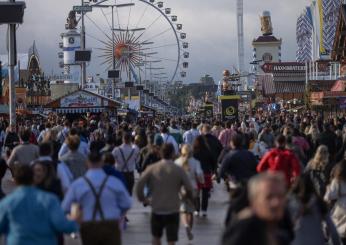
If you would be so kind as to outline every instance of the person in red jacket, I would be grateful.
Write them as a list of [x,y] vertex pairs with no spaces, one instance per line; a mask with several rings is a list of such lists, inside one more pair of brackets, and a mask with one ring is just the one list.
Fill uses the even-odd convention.
[[276,148],[273,149],[266,153],[257,166],[257,172],[271,171],[276,172],[283,172],[286,178],[286,183],[290,186],[297,176],[299,176],[301,172],[301,168],[300,163],[296,156],[291,150],[285,149],[286,141],[285,136],[281,135],[276,138]]

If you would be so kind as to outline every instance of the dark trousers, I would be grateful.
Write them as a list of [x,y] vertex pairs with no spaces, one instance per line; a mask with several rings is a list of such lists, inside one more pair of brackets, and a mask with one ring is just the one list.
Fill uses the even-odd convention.
[[210,188],[202,188],[199,192],[197,197],[196,200],[196,211],[198,211],[198,212],[202,210],[203,211],[207,211],[208,207],[209,198],[210,194]]
[[346,245],[346,238],[341,238],[342,242],[343,245]]
[[89,222],[85,222],[81,224],[80,232],[81,236],[82,244],[85,245],[121,245],[121,235],[118,223],[118,221],[91,221]]
[[126,186],[128,191],[131,196],[132,196],[133,189],[135,180],[134,176],[134,172],[122,172],[123,175],[126,181],[127,186]]

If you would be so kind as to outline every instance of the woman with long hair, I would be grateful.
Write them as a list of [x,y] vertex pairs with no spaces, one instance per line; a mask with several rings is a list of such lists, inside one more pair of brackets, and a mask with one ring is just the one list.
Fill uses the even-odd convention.
[[[186,144],[182,146],[181,152],[181,156],[174,162],[183,168],[187,174],[191,182],[194,189],[194,194],[196,194],[198,190],[197,182],[204,184],[204,177],[203,172],[201,168],[200,162],[192,156],[192,150],[190,146]],[[186,229],[187,235],[189,240],[193,239],[192,229],[193,225],[193,213],[195,210],[195,206],[193,200],[190,200],[183,197],[182,200],[182,204],[180,210],[182,214],[182,221]]]
[[326,193],[324,197],[325,201],[331,203],[335,203],[331,213],[332,219],[344,244],[346,244],[346,154],[343,160],[336,165],[334,169],[332,175],[332,180],[330,184],[327,188]]
[[331,170],[332,167],[329,160],[329,152],[327,146],[323,145],[320,145],[317,149],[315,154],[313,158],[309,161],[305,171],[309,175],[312,182],[315,188],[317,194],[321,197],[323,197],[325,193],[327,184],[328,184]]
[[314,155],[313,154],[316,150],[318,146],[318,140],[320,132],[317,126],[318,125],[312,124],[311,125],[307,134],[307,139],[311,147],[308,155],[310,156]]
[[209,200],[210,191],[212,187],[212,176],[215,172],[217,167],[214,163],[214,156],[215,152],[211,152],[210,145],[209,147],[204,136],[200,135],[195,140],[193,147],[193,157],[197,159],[200,163],[203,171],[204,177],[204,183],[198,183],[198,192],[196,200],[196,213],[195,211],[196,216],[199,216],[199,212],[202,211],[202,216],[205,217],[207,216],[207,212]]
[[45,164],[44,162],[36,161],[32,166],[34,177],[33,181],[35,186],[42,190],[55,194],[61,201],[63,197],[63,194],[60,181],[57,177],[56,174],[54,167],[52,164]]

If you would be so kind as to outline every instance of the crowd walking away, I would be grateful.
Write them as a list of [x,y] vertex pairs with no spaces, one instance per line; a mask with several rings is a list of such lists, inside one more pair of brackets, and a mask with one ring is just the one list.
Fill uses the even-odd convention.
[[[346,245],[346,115],[327,117],[308,111],[300,113],[287,112],[275,113],[256,112],[234,120],[224,121],[186,117],[171,117],[156,119],[137,119],[133,121],[121,121],[97,114],[71,118],[51,114],[46,118],[36,117],[29,119],[19,118],[17,125],[11,125],[4,119],[0,120],[0,143],[2,155],[0,161],[0,234],[5,245],[46,245],[77,244],[92,245],[149,244],[157,245],[166,244],[200,244],[201,227],[215,226],[215,244],[226,245]],[[130,242],[125,239],[128,232],[139,232],[142,228],[138,222],[138,212],[150,233],[145,234],[147,240]],[[215,200],[220,194],[226,201],[215,206]],[[224,217],[215,217],[215,208],[223,211]]]

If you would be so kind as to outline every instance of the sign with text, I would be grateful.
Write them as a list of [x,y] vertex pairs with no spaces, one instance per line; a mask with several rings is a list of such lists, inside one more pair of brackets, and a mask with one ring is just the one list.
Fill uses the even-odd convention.
[[280,62],[282,63],[266,63],[262,66],[262,70],[267,73],[284,72],[305,72],[306,68],[305,63],[291,62],[284,63]]
[[261,67],[264,72],[267,73],[305,73],[307,68],[310,70],[311,69],[315,69],[313,70],[320,72],[318,73],[325,72],[329,72],[329,69],[330,65],[328,61],[318,61],[320,62],[307,63],[307,67],[305,63],[295,62],[288,62],[270,63],[266,63]]
[[102,99],[96,96],[91,95],[81,91],[68,96],[67,96],[61,99],[60,104],[61,107],[98,107],[102,106]]
[[92,10],[92,6],[85,5],[83,6],[73,6],[73,11],[78,12],[91,12]]

